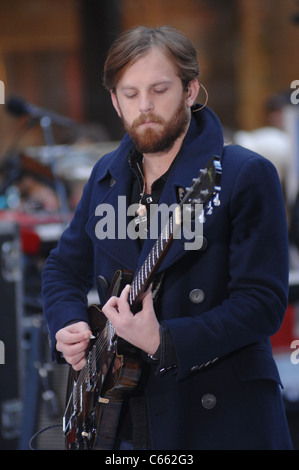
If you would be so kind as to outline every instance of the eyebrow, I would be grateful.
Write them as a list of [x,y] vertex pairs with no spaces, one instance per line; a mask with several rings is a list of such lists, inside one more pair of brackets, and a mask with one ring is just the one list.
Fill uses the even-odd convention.
[[[168,85],[172,83],[172,81],[170,80],[161,80],[163,81],[154,82],[154,83],[150,85],[150,89],[151,88],[161,85]],[[128,90],[135,90],[139,88],[135,86],[125,85],[121,87],[122,92],[123,91]]]

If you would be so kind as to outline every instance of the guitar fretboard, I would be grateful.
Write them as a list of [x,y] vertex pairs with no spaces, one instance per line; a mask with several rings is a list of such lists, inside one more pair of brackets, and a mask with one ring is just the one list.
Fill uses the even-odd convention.
[[131,285],[129,297],[129,304],[132,306],[138,301],[147,289],[152,281],[159,267],[164,255],[169,247],[173,239],[174,227],[174,220],[172,215],[170,215],[168,223],[164,227],[159,237],[152,248],[140,269],[136,274]]

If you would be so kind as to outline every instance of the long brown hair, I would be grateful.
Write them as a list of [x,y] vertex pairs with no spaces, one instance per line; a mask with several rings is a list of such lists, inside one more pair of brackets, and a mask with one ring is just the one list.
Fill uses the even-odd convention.
[[112,45],[108,53],[104,68],[104,77],[103,82],[106,89],[115,91],[117,84],[125,72],[128,67],[141,57],[145,55],[152,47],[158,47],[164,51],[176,68],[179,76],[181,78],[184,89],[186,89],[190,81],[199,77],[199,68],[196,51],[190,40],[179,31],[172,27],[168,26],[164,26],[153,29],[148,27],[139,26],[122,33],[115,41]]

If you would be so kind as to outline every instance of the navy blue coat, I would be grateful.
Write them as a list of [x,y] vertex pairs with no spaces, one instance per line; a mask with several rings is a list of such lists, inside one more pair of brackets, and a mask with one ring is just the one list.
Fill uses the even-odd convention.
[[[224,146],[221,125],[212,111],[207,108],[193,114],[191,124],[180,152],[167,180],[160,202],[169,204],[176,203],[176,187],[187,187],[205,165],[212,155],[220,155],[222,163],[221,205],[206,220],[203,229],[206,242],[201,250],[187,252],[181,240],[176,240],[160,268],[165,273],[157,316],[167,324],[173,341],[177,357],[177,368],[157,375],[154,364],[145,390],[150,422],[152,449],[287,449],[291,446],[280,391],[280,379],[272,354],[269,337],[280,328],[287,305],[288,281],[288,248],[285,209],[279,180],[275,168],[268,160],[250,151],[235,145]],[[55,334],[67,322],[75,319],[86,320],[86,294],[93,284],[95,276],[102,275],[110,282],[117,268],[124,268],[134,271],[141,266],[154,240],[145,241],[141,252],[137,241],[128,238],[99,240],[94,231],[99,218],[96,214],[96,207],[103,203],[116,206],[119,194],[129,197],[132,180],[132,173],[127,160],[127,153],[132,144],[129,137],[125,136],[118,149],[100,159],[95,166],[69,228],[63,234],[57,247],[49,257],[43,275],[44,308],[50,331],[53,354],[55,358]],[[200,289],[199,303],[189,294],[195,289]]]

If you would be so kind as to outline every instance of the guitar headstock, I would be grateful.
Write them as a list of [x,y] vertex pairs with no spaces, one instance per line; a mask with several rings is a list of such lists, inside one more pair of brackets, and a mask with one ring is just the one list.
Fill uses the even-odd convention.
[[212,212],[214,206],[218,206],[220,204],[219,195],[221,188],[221,184],[222,168],[220,162],[220,158],[217,156],[213,156],[209,161],[205,168],[200,170],[199,176],[193,179],[192,186],[185,189],[185,193],[180,205],[188,204],[191,205],[200,204],[204,207],[208,204],[208,213]]

